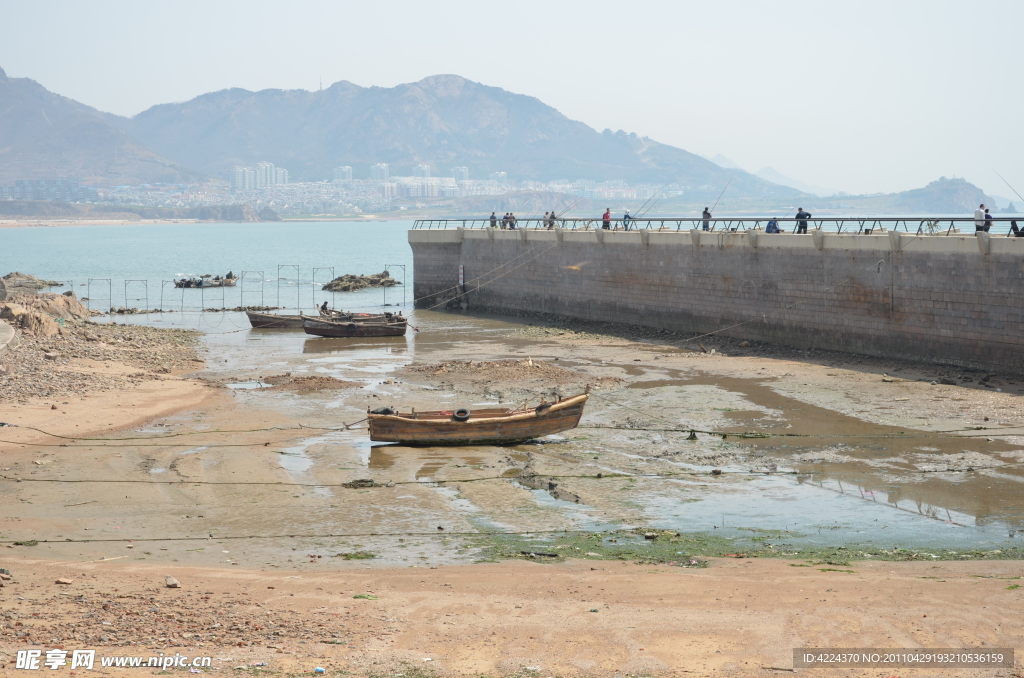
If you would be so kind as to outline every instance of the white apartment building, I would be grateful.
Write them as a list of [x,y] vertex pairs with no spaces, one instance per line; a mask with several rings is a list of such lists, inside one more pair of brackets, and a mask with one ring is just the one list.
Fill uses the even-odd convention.
[[282,168],[278,168],[272,163],[264,161],[257,164],[255,168],[235,166],[230,174],[231,186],[233,190],[238,191],[256,190],[289,183],[289,172]]
[[388,181],[389,177],[389,166],[385,163],[381,163],[370,166],[370,179],[376,181]]
[[353,171],[351,166],[340,166],[333,169],[333,177],[334,181],[352,181],[353,177]]
[[422,164],[415,167],[414,170],[413,175],[417,177],[426,178],[431,178],[431,172],[429,164]]
[[469,180],[469,172],[468,167],[463,166],[452,168],[453,178],[457,181],[464,181]]

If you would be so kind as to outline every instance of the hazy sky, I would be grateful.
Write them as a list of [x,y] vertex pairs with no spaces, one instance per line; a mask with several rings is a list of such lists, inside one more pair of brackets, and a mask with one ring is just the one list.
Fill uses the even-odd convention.
[[9,76],[33,78],[51,90],[103,110],[130,115],[158,103],[185,100],[202,93],[227,87],[312,89],[344,78],[362,86],[391,86],[446,72],[535,97],[597,129],[624,129],[707,156],[721,153],[752,173],[767,165],[805,182],[853,192],[896,191],[920,186],[940,176],[961,176],[995,194],[1014,197],[992,170],[998,170],[1024,194],[1023,131],[1024,1],[835,2],[557,2],[322,2],[280,1],[70,2],[0,0],[3,22],[0,63]]

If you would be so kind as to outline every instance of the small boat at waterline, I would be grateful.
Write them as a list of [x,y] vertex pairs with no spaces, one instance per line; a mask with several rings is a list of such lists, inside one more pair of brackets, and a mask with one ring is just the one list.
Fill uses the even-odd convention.
[[384,318],[359,321],[352,319],[305,318],[302,325],[305,332],[314,336],[341,338],[350,337],[381,337],[404,336],[408,327],[407,318],[386,313]]
[[512,444],[572,429],[578,426],[589,393],[584,393],[550,403],[542,403],[536,407],[517,410],[493,409],[418,412],[414,410],[407,414],[394,412],[387,407],[367,413],[370,441],[436,446]]
[[[318,316],[307,316],[301,313],[296,315],[277,314],[245,311],[251,325],[255,329],[302,329],[304,320],[314,319]],[[320,318],[350,322],[365,322],[382,321],[386,318],[384,314],[355,314],[336,311],[331,311],[329,316],[319,315]]]

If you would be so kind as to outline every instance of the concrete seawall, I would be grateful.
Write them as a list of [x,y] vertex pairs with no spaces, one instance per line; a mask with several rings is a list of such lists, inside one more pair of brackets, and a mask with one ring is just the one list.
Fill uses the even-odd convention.
[[877,235],[727,233],[635,231],[515,231],[458,229],[409,231],[409,241],[414,253],[414,294],[421,309],[458,295],[459,269],[463,265],[465,303],[475,310],[546,314],[670,329],[682,332],[710,332],[800,347],[811,347],[1024,373],[1024,239],[980,235],[922,236],[893,232]]
[[16,331],[12,326],[0,320],[0,354],[4,353],[8,350],[20,346],[20,340]]

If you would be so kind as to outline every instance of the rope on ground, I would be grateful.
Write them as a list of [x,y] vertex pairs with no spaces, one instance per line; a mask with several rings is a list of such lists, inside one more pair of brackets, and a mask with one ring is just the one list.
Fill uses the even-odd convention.
[[[958,433],[969,429],[950,431],[927,432],[919,434],[909,434],[905,432],[873,434],[843,434],[785,433],[750,431],[741,432],[729,431],[707,430],[696,428],[661,428],[630,426],[606,425],[582,425],[576,428],[587,429],[602,429],[680,433],[694,435],[698,433],[720,437],[724,439],[730,438],[749,439],[796,438],[860,439],[925,439],[950,438],[946,433]],[[1024,430],[1019,433],[990,433],[957,435],[956,438],[968,439],[984,437],[1000,437],[1012,435],[1024,435]]]
[[[163,481],[126,479],[54,479],[14,477],[0,474],[0,479],[12,482],[24,482],[70,484],[132,484],[137,485],[252,486],[364,489],[413,485],[426,486],[499,480],[507,481],[533,477],[559,479],[613,480],[618,479],[670,480],[680,478],[703,476],[787,476],[810,477],[826,473],[814,471],[787,471],[757,470],[733,471],[714,469],[659,473],[655,474],[617,472],[589,474],[539,474],[507,476],[503,475],[456,479],[435,479],[381,483],[356,480],[343,483],[299,483],[248,481],[214,481],[192,480]],[[911,474],[960,473],[1003,468],[1024,464],[1020,462],[999,465],[925,470],[906,470],[901,472]]]
[[22,544],[29,540],[38,544],[51,543],[104,543],[196,541],[259,539],[293,539],[306,538],[311,539],[369,537],[422,537],[473,536],[477,537],[488,536],[522,536],[560,534],[612,534],[624,532],[622,530],[606,531],[584,530],[543,530],[498,532],[444,531],[413,532],[371,532],[320,534],[291,534],[215,536],[211,533],[206,537],[151,537],[95,539],[23,540],[0,540],[0,544]]

